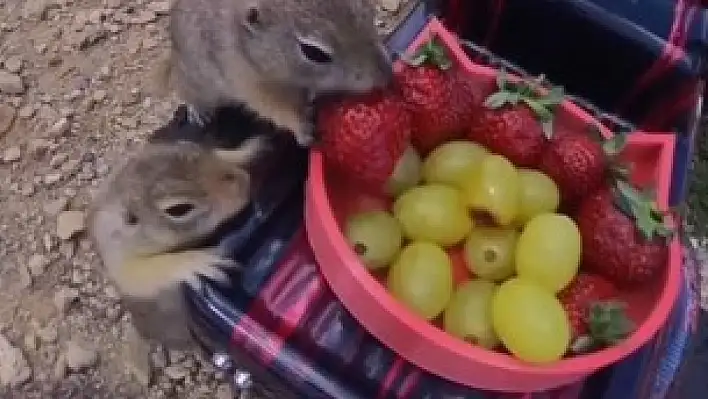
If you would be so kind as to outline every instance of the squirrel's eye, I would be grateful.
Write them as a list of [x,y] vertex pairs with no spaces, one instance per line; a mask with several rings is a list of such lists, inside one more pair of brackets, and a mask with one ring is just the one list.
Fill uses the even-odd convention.
[[168,207],[163,210],[170,216],[176,218],[180,218],[184,217],[195,209],[194,204],[188,203],[178,203]]
[[308,43],[303,41],[299,41],[300,49],[304,56],[310,61],[316,63],[323,64],[332,63],[332,58],[331,54],[320,47],[312,43]]

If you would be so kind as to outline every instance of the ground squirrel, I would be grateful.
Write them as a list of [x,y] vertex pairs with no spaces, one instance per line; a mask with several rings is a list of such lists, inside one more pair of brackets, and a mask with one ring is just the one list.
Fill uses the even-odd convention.
[[282,128],[292,131],[300,145],[309,145],[313,139],[311,100],[324,94],[365,92],[389,84],[392,78],[391,59],[374,25],[375,8],[372,0],[176,0],[172,8],[170,24],[171,54],[162,73],[176,89],[181,99],[190,105],[190,117],[196,121],[204,121],[216,107],[227,105],[245,105],[257,115]]
[[237,264],[221,255],[216,247],[205,247],[199,243],[211,234],[224,222],[236,216],[249,202],[251,179],[247,168],[262,148],[261,138],[252,138],[234,150],[221,150],[186,141],[148,144],[143,150],[120,166],[101,186],[88,212],[89,233],[96,246],[109,277],[119,290],[124,304],[130,312],[137,332],[144,338],[177,349],[194,347],[187,325],[188,313],[184,307],[182,284],[198,285],[198,274],[221,282],[227,278],[222,268],[237,268]]

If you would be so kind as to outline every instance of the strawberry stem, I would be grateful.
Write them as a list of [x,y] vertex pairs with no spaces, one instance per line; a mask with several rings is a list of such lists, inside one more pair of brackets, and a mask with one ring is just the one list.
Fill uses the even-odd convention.
[[446,53],[444,46],[438,43],[436,39],[434,37],[428,41],[411,57],[402,57],[402,60],[410,65],[415,66],[431,65],[443,70],[451,69],[452,63]]
[[578,337],[571,345],[571,351],[575,353],[586,353],[591,351],[618,344],[629,336],[635,330],[635,324],[626,316],[626,304],[615,301],[607,301],[605,302],[596,302],[590,305],[586,321],[588,328],[588,334]]
[[655,199],[655,193],[651,190],[640,191],[634,187],[626,180],[618,179],[615,183],[614,189],[615,195],[615,202],[619,209],[629,217],[635,220],[636,226],[645,239],[651,240],[657,237],[669,238],[673,235],[673,231],[665,222],[665,214],[658,209]]
[[530,108],[534,113],[541,124],[544,132],[544,136],[548,139],[552,138],[553,134],[552,127],[553,129],[554,112],[557,106],[562,103],[564,96],[564,92],[562,88],[557,86],[550,88],[545,95],[538,94],[542,88],[542,84],[545,79],[543,75],[533,80],[524,80],[518,83],[511,83],[507,80],[506,73],[501,69],[497,76],[496,81],[498,91],[487,97],[484,103],[485,107],[492,109],[498,109],[506,105],[516,106],[521,102]]

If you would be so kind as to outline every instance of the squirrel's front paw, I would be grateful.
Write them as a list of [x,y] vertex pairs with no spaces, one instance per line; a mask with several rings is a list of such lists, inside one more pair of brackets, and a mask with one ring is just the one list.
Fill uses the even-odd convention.
[[299,132],[295,132],[295,138],[298,144],[303,147],[309,147],[318,142],[319,138],[317,133],[315,107],[312,105],[308,105],[305,109],[304,115],[305,115],[304,119],[302,122],[302,126]]
[[202,127],[206,126],[212,118],[211,114],[206,112],[191,104],[187,104],[187,119],[189,123]]

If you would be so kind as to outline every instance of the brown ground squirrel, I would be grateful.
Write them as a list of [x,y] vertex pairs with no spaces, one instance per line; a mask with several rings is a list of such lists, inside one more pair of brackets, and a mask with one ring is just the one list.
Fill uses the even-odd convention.
[[365,92],[377,87],[388,85],[392,78],[391,60],[374,25],[375,8],[372,0],[175,0],[170,19],[171,56],[162,75],[169,78],[183,101],[190,105],[191,118],[196,121],[208,119],[213,109],[226,105],[245,105],[259,116],[272,122],[278,127],[292,131],[301,146],[312,143],[314,131],[311,120],[311,100],[323,94],[355,92]]
[[233,217],[248,204],[250,195],[250,177],[247,167],[261,150],[263,145],[260,137],[245,141],[241,147],[233,150],[220,150],[189,142],[149,144],[135,156],[130,158],[103,183],[93,201],[88,213],[89,232],[110,278],[119,290],[123,303],[130,312],[137,332],[145,339],[158,342],[172,348],[191,348],[193,344],[187,325],[187,313],[181,288],[182,284],[198,285],[198,274],[221,282],[227,277],[221,268],[236,268],[236,264],[222,256],[216,248],[204,248],[196,244],[208,236],[224,222]]

